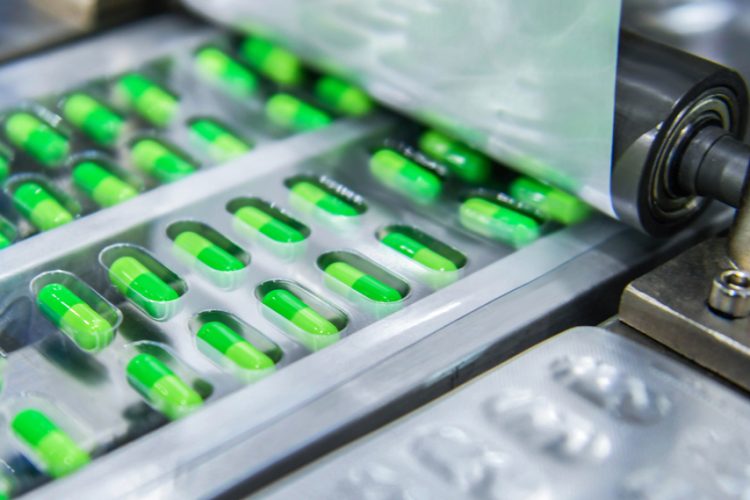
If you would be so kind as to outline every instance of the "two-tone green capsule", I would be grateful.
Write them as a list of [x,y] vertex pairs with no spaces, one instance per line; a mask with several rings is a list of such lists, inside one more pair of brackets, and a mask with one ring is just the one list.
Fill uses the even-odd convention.
[[79,162],[72,170],[72,177],[74,184],[98,205],[102,207],[108,207],[113,206],[128,200],[137,196],[138,192],[135,188],[120,178],[104,166],[96,161],[90,160]]
[[252,205],[246,205],[241,207],[234,212],[234,217],[236,221],[257,231],[275,242],[287,244],[303,242],[307,236],[299,229],[287,223],[274,215],[274,212]]
[[180,378],[163,362],[154,356],[144,353],[134,356],[128,363],[126,369],[127,379],[130,385],[139,393],[158,411],[171,420],[175,420],[184,417],[202,406],[203,398],[192,388]]
[[245,263],[218,245],[207,238],[193,231],[183,231],[173,239],[175,247],[191,256],[212,270],[219,272],[230,272],[242,270],[246,267]]
[[393,249],[425,267],[434,271],[445,272],[451,272],[455,271],[459,268],[454,261],[446,257],[409,235],[401,231],[390,231],[380,237],[380,241],[385,245]]
[[72,438],[45,414],[35,409],[24,409],[15,414],[11,422],[11,428],[14,435],[30,453],[34,462],[46,473],[55,478],[66,476],[87,465],[91,459],[88,453],[81,448]]
[[10,157],[0,150],[0,184],[9,177],[11,170],[11,164]]
[[65,97],[61,105],[62,113],[66,120],[72,124],[97,143],[104,145],[113,145],[121,135],[125,122],[122,117],[100,101],[85,93],[79,92]]
[[188,125],[193,140],[202,146],[214,160],[221,162],[229,161],[245,154],[252,149],[252,145],[237,135],[225,126],[212,119],[206,118],[199,118],[190,121]]
[[75,342],[77,346],[86,351],[94,352],[99,351],[110,344],[114,336],[114,326],[69,288],[64,285],[56,283],[49,283],[38,291],[37,298],[37,303],[43,314]]
[[459,211],[459,216],[461,224],[472,231],[489,238],[517,247],[523,246],[537,240],[541,234],[541,222],[532,216],[526,215],[509,206],[480,197],[470,197],[461,204]]
[[301,61],[296,55],[263,38],[251,37],[243,41],[240,48],[240,56],[265,76],[277,83],[286,86],[293,86],[301,83],[304,75]]
[[16,186],[12,191],[13,203],[17,210],[38,229],[42,231],[53,229],[73,221],[75,216],[43,185],[34,181],[25,181]]
[[509,183],[507,191],[510,196],[520,202],[538,210],[545,216],[564,224],[573,224],[582,220],[590,214],[590,207],[574,196],[561,190],[531,178],[520,176]]
[[15,240],[17,236],[17,231],[14,225],[4,217],[0,216],[0,250],[9,247]]
[[371,156],[369,164],[371,173],[384,185],[418,202],[427,203],[436,200],[442,192],[443,184],[441,177],[430,169],[418,164],[405,156],[391,149],[380,149]]
[[195,55],[195,65],[201,75],[210,81],[227,89],[236,96],[245,96],[252,95],[258,88],[258,79],[252,72],[221,49],[211,46],[207,46],[198,50]]
[[426,154],[435,160],[447,166],[451,172],[464,181],[472,183],[481,183],[487,181],[491,173],[491,162],[486,156],[469,148],[463,144],[437,131],[430,130],[423,133],[418,140],[419,148]]
[[173,119],[178,111],[179,101],[177,97],[150,79],[138,73],[130,73],[119,78],[115,84],[115,94],[118,100],[130,109],[134,110],[139,116],[154,125],[161,127],[167,126]]
[[256,373],[268,372],[275,368],[275,362],[265,353],[254,346],[241,335],[225,324],[218,321],[212,321],[202,325],[197,334],[198,340],[215,352],[222,362],[233,368],[243,372]]
[[290,291],[281,288],[277,288],[268,292],[263,296],[262,301],[264,305],[284,318],[307,334],[318,336],[332,336],[339,333],[339,329],[329,320]]
[[329,263],[324,269],[324,272],[349,288],[369,299],[376,302],[398,302],[404,298],[398,290],[349,263],[340,260]]
[[306,102],[294,96],[284,93],[280,93],[272,96],[267,102],[265,108],[267,118],[274,124],[284,129],[299,132],[311,131],[327,127],[332,122],[332,118],[325,112]]
[[341,79],[330,76],[323,76],[316,83],[314,89],[315,96],[324,104],[336,112],[344,115],[353,116],[363,116],[369,113],[373,110],[374,106],[372,99],[361,89]]
[[135,141],[131,146],[131,157],[133,162],[138,169],[162,182],[173,182],[194,173],[197,169],[196,165],[174,147],[165,145],[162,141],[150,138],[143,138]]
[[179,299],[180,295],[165,281],[136,258],[131,256],[124,256],[116,259],[109,267],[109,277],[114,286],[125,296],[154,318],[160,319],[165,315],[164,311],[167,304]]
[[336,193],[330,191],[318,183],[311,180],[301,179],[297,179],[287,183],[292,194],[305,202],[317,207],[331,215],[343,217],[355,217],[359,215],[363,212],[363,207],[359,206]]
[[63,164],[70,151],[70,144],[68,138],[48,123],[30,112],[20,111],[9,115],[5,121],[5,135],[13,145],[26,153],[45,166],[50,167],[57,167]]

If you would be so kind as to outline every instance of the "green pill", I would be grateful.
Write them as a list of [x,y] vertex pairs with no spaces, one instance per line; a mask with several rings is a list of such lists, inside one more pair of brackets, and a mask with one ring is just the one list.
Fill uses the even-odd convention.
[[306,237],[298,230],[282,221],[277,219],[259,208],[252,206],[244,206],[237,210],[234,215],[235,218],[244,224],[250,226],[269,238],[277,242],[284,243],[295,243],[303,241]]
[[275,289],[265,294],[262,300],[263,304],[283,317],[302,330],[310,334],[325,336],[338,334],[339,331],[337,327],[319,313],[305,303],[291,292],[283,289]]
[[326,113],[303,101],[289,94],[282,93],[273,95],[266,103],[266,115],[271,122],[280,127],[300,132],[305,131],[309,131],[327,127],[332,121],[331,117]]
[[59,166],[66,158],[70,150],[69,140],[62,134],[30,112],[16,112],[5,120],[5,134],[14,145],[28,154],[47,167]]
[[224,87],[234,94],[244,96],[251,95],[257,90],[258,84],[258,78],[249,70],[226,53],[215,47],[206,47],[199,50],[195,56],[195,63],[198,70],[202,76],[216,84]]
[[10,173],[10,162],[8,158],[0,152],[0,183],[4,181],[8,177]]
[[183,381],[165,364],[154,356],[147,354],[138,354],[130,360],[126,368],[128,383],[147,400],[155,408],[172,421],[183,417],[194,411],[203,404],[203,399],[199,394]]
[[13,199],[14,205],[19,212],[25,217],[37,228],[42,231],[49,230],[63,225],[73,221],[74,217],[60,202],[41,185],[32,181],[27,181],[16,187],[13,193]]
[[458,141],[452,139],[434,130],[430,130],[422,134],[419,139],[419,148],[430,157],[444,164],[459,178],[470,183],[479,183],[487,181],[491,172],[491,164],[487,157],[467,147]]
[[131,155],[133,162],[137,168],[163,182],[172,182],[185,177],[195,172],[196,166],[177,153],[171,148],[166,146],[161,142],[154,139],[146,138],[136,141],[131,147]]
[[402,233],[393,230],[383,237],[380,241],[387,246],[393,249],[428,268],[436,271],[445,272],[456,271],[458,268],[452,261],[443,256],[416,240]]
[[163,127],[169,124],[176,114],[179,104],[178,98],[151,80],[142,75],[135,73],[130,73],[119,78],[115,85],[116,94],[122,102],[144,119],[156,126]]
[[539,223],[534,219],[509,208],[479,197],[472,197],[463,202],[459,211],[459,217],[462,224],[467,228],[486,237],[501,241],[516,247],[523,246],[536,240],[541,234]]
[[197,333],[198,338],[213,349],[226,360],[239,369],[254,371],[263,371],[273,369],[275,365],[274,361],[267,355],[258,349],[228,326],[218,321],[213,321],[204,324]]
[[12,241],[4,234],[0,232],[0,250],[9,247],[12,243]]
[[576,197],[563,191],[528,177],[519,177],[510,183],[508,191],[511,196],[521,202],[535,208],[548,217],[564,224],[572,224],[578,222],[587,217],[590,211],[589,207]]
[[124,127],[124,121],[122,117],[97,100],[84,93],[74,93],[66,98],[62,106],[62,113],[67,120],[96,142],[105,145],[110,145],[116,142]]
[[332,109],[339,113],[351,116],[362,116],[371,112],[374,106],[372,99],[363,91],[355,86],[337,78],[329,76],[326,76],[319,79],[316,83],[314,90],[315,96]]
[[291,188],[292,193],[309,203],[318,207],[332,215],[349,217],[353,217],[361,214],[354,206],[333,194],[313,183],[308,181],[300,181],[295,183]]
[[72,473],[86,465],[90,462],[90,457],[74,440],[43,413],[35,409],[26,409],[17,413],[12,420],[11,428],[17,439],[25,445],[45,472],[54,478],[59,478]]
[[395,289],[372,276],[349,264],[342,261],[332,263],[325,268],[325,273],[331,276],[348,287],[363,295],[369,299],[378,302],[396,302],[403,299],[400,293]]
[[245,40],[240,47],[240,53],[243,58],[264,75],[279,84],[288,86],[299,85],[303,78],[303,69],[300,59],[290,52],[265,39],[252,37]]
[[109,279],[122,294],[144,309],[147,313],[154,317],[160,316],[159,311],[160,304],[176,300],[180,297],[177,292],[156,274],[150,270],[134,257],[126,256],[115,260],[109,268]]
[[192,231],[184,231],[177,236],[174,240],[174,246],[188,253],[213,270],[221,272],[228,272],[240,270],[245,268],[245,264],[234,256],[208,239]]
[[442,182],[439,176],[395,151],[388,149],[381,149],[373,154],[369,164],[371,173],[381,182],[388,187],[409,197],[424,202],[432,201],[438,197],[442,190]]
[[111,172],[94,161],[85,161],[76,165],[72,172],[72,178],[75,185],[101,207],[108,207],[116,205],[135,197],[138,195],[138,191],[129,184],[119,178]]
[[66,286],[59,284],[53,283],[45,286],[40,290],[37,296],[37,303],[43,314],[67,335],[82,349],[86,351],[98,351],[109,345],[113,338],[113,326],[90,306]]
[[221,161],[228,161],[243,155],[252,149],[251,145],[227,129],[227,128],[213,120],[204,118],[194,120],[190,123],[189,128],[193,138],[199,143],[206,147],[210,155],[214,160]]

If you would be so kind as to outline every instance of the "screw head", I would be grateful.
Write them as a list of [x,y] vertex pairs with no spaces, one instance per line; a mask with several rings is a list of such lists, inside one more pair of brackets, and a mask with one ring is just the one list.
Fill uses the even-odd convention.
[[722,272],[714,278],[708,300],[709,306],[716,312],[735,319],[742,318],[750,316],[750,274],[741,270],[727,270]]

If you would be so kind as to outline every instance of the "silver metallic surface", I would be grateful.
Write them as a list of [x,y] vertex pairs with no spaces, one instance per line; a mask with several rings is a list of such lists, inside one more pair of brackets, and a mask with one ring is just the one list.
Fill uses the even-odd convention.
[[714,239],[701,244],[631,283],[624,292],[620,308],[620,319],[627,324],[746,389],[750,389],[750,374],[747,369],[750,358],[750,318],[734,319],[717,314],[707,306],[706,299],[709,295],[714,277],[719,273],[732,267],[726,252],[727,241],[723,239]]
[[742,498],[750,492],[750,479],[745,468],[749,460],[750,404],[742,397],[690,367],[645,345],[599,328],[582,327],[565,332],[516,357],[427,406],[331,454],[264,491],[262,498],[410,498],[500,498],[504,499],[625,498]]
[[714,278],[708,299],[708,303],[710,307],[719,313],[735,319],[750,316],[750,275],[742,271],[736,270],[727,270],[722,272]]
[[740,269],[750,272],[750,173],[745,180],[743,197],[739,207],[738,207],[734,222],[730,233],[728,251],[730,257],[735,265]]

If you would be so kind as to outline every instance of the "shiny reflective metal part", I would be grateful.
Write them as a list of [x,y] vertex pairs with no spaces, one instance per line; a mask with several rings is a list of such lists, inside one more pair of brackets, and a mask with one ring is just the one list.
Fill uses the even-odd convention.
[[729,254],[736,266],[745,271],[750,271],[750,179],[746,179],[745,183],[743,199],[737,212],[730,236],[729,245]]
[[[726,252],[727,243],[726,239],[715,239],[703,243],[631,283],[624,292],[620,307],[621,320],[627,324],[746,389],[750,389],[750,319],[746,317],[735,319],[715,313],[706,303],[715,276],[732,267]],[[730,311],[741,310],[747,306],[720,306]],[[745,280],[741,279],[736,284],[742,284]],[[737,276],[748,276],[744,273]]]
[[727,270],[719,274],[712,283],[711,291],[708,300],[709,306],[716,311],[732,318],[742,318],[750,315],[750,276],[743,271],[735,270]]

